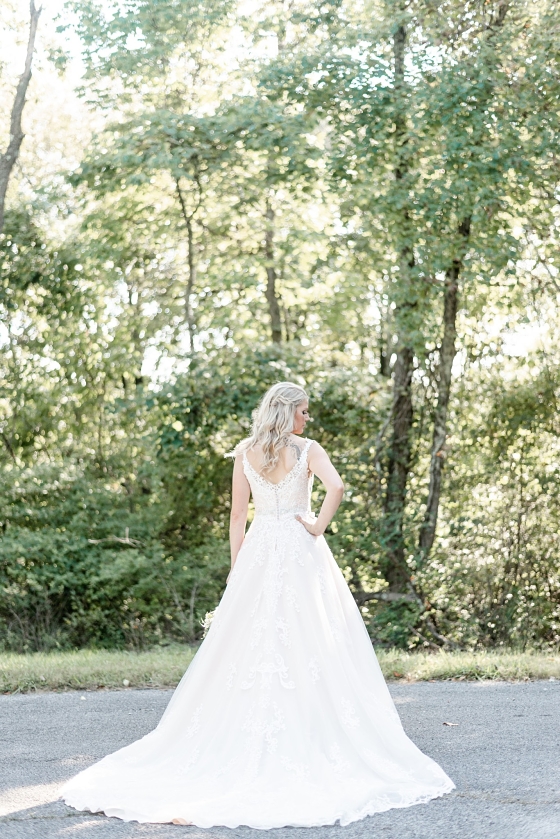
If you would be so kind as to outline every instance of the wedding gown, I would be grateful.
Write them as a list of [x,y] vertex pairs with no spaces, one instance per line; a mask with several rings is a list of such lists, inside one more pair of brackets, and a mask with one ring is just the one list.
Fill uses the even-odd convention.
[[156,730],[83,771],[65,785],[61,795],[71,807],[140,822],[162,823],[177,820],[201,827],[242,825],[264,829],[285,826],[345,825],[371,814],[424,802],[453,790],[454,784],[434,761],[422,753],[406,736],[384,680],[358,608],[324,538],[311,536],[294,515],[310,516],[310,496],[313,479],[308,473],[307,454],[312,441],[308,439],[300,458],[283,480],[274,485],[256,472],[244,456],[244,470],[252,490],[255,514],[208,634],[176,690]]

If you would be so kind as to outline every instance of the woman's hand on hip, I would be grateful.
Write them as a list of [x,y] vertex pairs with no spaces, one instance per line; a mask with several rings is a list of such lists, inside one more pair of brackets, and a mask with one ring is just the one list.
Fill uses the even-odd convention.
[[322,535],[317,526],[317,521],[306,521],[302,516],[298,514],[295,518],[300,522],[311,535],[317,537]]

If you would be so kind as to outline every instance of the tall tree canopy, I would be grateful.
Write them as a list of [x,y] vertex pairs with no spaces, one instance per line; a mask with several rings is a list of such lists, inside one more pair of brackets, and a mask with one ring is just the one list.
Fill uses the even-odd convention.
[[[560,11],[550,0],[311,2],[193,3],[189,0],[75,1],[56,28],[48,23],[28,98],[35,107],[48,76],[66,107],[80,108],[81,120],[62,126],[59,114],[38,112],[37,138],[58,120],[60,144],[56,165],[23,153],[12,179],[0,245],[2,511],[0,639],[13,649],[71,645],[137,645],[199,637],[204,612],[214,607],[226,580],[230,466],[224,456],[245,433],[259,396],[272,382],[292,377],[310,390],[314,437],[327,446],[348,487],[345,500],[328,536],[376,643],[405,646],[558,645],[560,622],[557,463],[558,152]],[[1,117],[9,124],[14,80],[6,75]]]

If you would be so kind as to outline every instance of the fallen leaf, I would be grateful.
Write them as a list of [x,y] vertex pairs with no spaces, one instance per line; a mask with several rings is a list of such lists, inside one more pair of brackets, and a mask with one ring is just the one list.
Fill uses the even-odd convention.
[[393,676],[396,678],[402,678],[404,674],[400,672],[394,671],[393,672]]
[[443,722],[443,725],[446,726],[457,726],[460,724],[456,723],[448,722]]

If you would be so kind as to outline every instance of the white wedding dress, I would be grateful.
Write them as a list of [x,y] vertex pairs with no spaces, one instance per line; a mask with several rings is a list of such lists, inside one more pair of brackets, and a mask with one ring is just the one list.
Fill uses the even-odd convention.
[[310,496],[313,477],[308,474],[307,453],[312,441],[307,440],[301,458],[281,482],[272,484],[254,470],[245,457],[243,466],[253,494],[255,514],[208,634],[176,690],[156,730],[70,779],[61,794],[70,806],[132,821],[162,823],[177,820],[202,827],[243,825],[265,829],[284,826],[344,825],[374,813],[427,801],[451,791],[455,784],[433,760],[423,754],[405,735],[358,609],[324,538],[311,536],[294,515],[310,515]]

